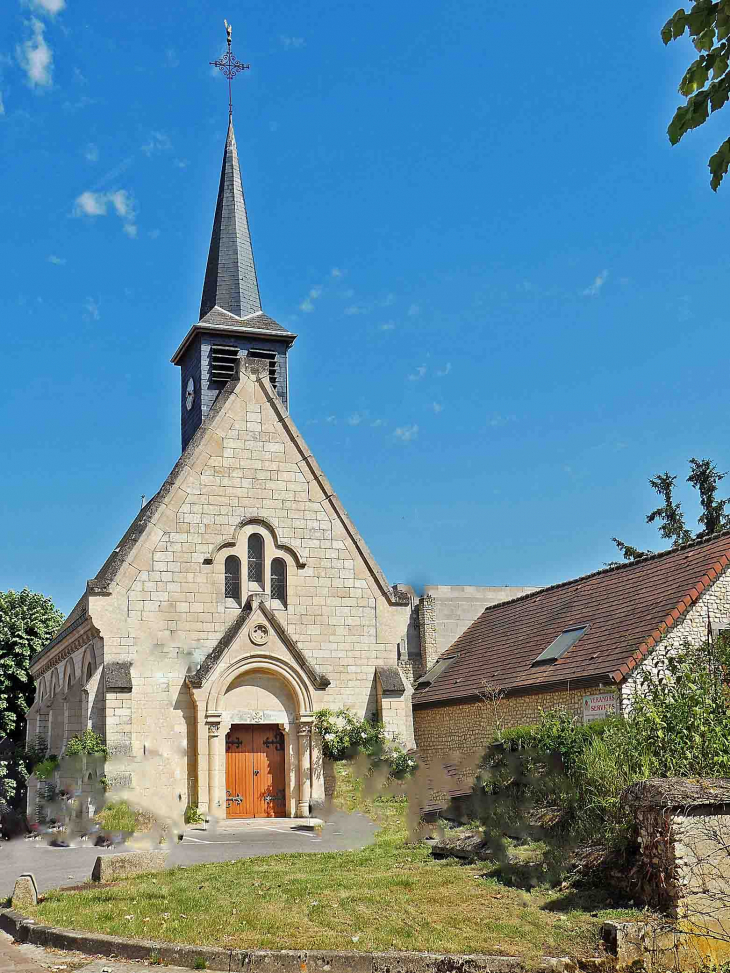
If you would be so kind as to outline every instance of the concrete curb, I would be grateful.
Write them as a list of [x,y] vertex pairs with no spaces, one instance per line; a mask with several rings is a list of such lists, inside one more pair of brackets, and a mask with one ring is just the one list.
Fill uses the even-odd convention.
[[542,957],[535,966],[526,966],[522,958],[481,955],[447,955],[411,952],[366,953],[353,951],[229,950],[206,946],[181,945],[79,932],[40,924],[11,909],[2,909],[0,913],[0,928],[20,942],[41,946],[121,959],[147,960],[154,954],[164,963],[194,970],[196,960],[205,959],[207,969],[227,973],[521,973],[528,970],[532,973],[570,973],[576,966],[567,958]]

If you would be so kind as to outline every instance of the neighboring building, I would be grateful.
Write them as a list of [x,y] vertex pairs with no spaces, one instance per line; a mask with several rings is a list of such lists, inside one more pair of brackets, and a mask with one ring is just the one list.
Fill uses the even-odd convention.
[[562,709],[585,721],[625,710],[637,686],[637,674],[685,642],[700,644],[707,636],[709,625],[715,632],[730,623],[730,531],[682,547],[542,589],[513,600],[488,607],[416,683],[413,699],[415,737],[420,759],[428,766],[435,790],[444,792],[444,767],[463,784],[468,781],[498,726],[508,727],[536,722],[541,710]]
[[[68,617],[59,634],[31,662],[38,695],[27,717],[29,738],[42,734],[58,755],[72,734],[90,727],[104,736],[111,755],[106,774],[115,794],[129,793],[144,806],[171,809],[193,801],[213,816],[305,816],[324,799],[321,747],[312,733],[313,711],[347,706],[360,716],[381,716],[391,735],[413,746],[408,664],[399,669],[399,646],[405,638],[412,610],[410,594],[391,588],[288,414],[287,356],[296,336],[262,312],[232,122],[227,136],[199,320],[188,332],[172,359],[181,369],[182,456],[157,494],[143,508]],[[37,784],[32,777],[28,807],[35,808]]]

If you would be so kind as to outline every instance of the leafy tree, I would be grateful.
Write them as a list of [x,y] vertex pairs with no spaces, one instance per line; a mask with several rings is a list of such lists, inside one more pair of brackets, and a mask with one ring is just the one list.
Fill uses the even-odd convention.
[[[693,457],[689,460],[690,474],[686,479],[698,492],[702,511],[698,519],[698,530],[694,534],[686,525],[680,502],[674,499],[674,489],[677,477],[666,472],[649,479],[649,484],[662,498],[664,503],[649,513],[646,518],[647,523],[657,523],[661,537],[672,542],[672,547],[678,547],[693,540],[710,536],[730,526],[730,516],[725,512],[730,499],[717,499],[718,485],[728,474],[719,472],[710,459],[697,459]],[[614,537],[613,540],[625,560],[629,561],[650,555],[652,551],[643,551]]]
[[[690,10],[678,9],[662,28],[661,35],[665,45],[687,32],[699,56],[688,68],[679,86],[679,93],[686,98],[686,104],[678,107],[668,129],[668,136],[673,145],[678,143],[686,132],[703,124],[711,113],[722,107],[728,100],[730,93],[730,0],[694,0]],[[726,139],[709,161],[712,190],[717,190],[730,165],[730,139]]]
[[[0,592],[0,737],[4,737],[11,752],[11,764],[16,763],[15,757],[23,750],[22,744],[25,731],[25,716],[34,698],[34,687],[30,672],[30,659],[51,639],[63,620],[63,615],[48,597],[25,588],[19,592],[14,591]],[[0,797],[11,797],[16,789],[17,769],[11,766],[9,777],[7,763],[0,761]],[[27,775],[21,766],[20,776],[23,780]]]

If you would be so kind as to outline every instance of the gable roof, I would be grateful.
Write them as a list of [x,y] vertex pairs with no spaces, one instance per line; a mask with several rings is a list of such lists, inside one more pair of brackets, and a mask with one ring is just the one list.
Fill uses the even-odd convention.
[[[512,694],[554,689],[570,684],[620,683],[730,564],[730,530],[681,547],[636,561],[609,568],[488,607],[441,657],[454,659],[429,685],[413,694],[414,707],[477,697],[486,684]],[[585,633],[556,661],[534,665],[536,659],[563,631],[587,624]]]

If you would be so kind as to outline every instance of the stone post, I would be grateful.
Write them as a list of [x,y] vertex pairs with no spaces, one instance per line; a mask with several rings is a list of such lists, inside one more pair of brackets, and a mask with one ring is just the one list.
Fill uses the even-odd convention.
[[425,595],[419,600],[418,607],[420,640],[423,671],[427,671],[435,662],[439,654],[436,624],[436,604],[434,598],[430,595]]

